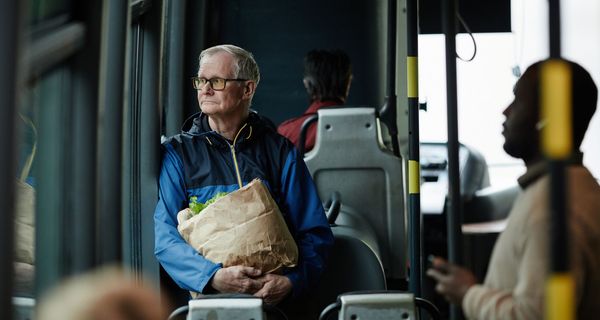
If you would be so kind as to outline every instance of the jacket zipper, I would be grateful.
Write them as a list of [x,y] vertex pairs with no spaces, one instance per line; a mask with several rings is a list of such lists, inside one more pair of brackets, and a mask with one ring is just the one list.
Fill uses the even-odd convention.
[[242,188],[243,186],[241,178],[241,176],[236,156],[235,147],[236,141],[239,135],[243,130],[247,124],[243,124],[245,125],[239,130],[234,139],[232,144],[229,144],[234,164],[234,166],[238,182],[239,188]]

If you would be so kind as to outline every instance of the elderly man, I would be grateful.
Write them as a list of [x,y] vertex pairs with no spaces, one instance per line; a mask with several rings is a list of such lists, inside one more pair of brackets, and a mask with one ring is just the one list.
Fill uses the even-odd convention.
[[[304,295],[317,281],[324,268],[328,252],[333,243],[333,237],[312,179],[304,163],[290,142],[276,133],[268,123],[249,109],[260,78],[258,67],[251,53],[234,45],[221,45],[206,49],[200,54],[198,75],[192,79],[201,111],[192,121],[191,128],[171,138],[163,144],[163,161],[159,181],[159,200],[155,210],[155,255],[164,269],[181,288],[201,293],[222,292],[248,293],[262,298],[268,304],[276,304],[288,296],[294,299]],[[262,274],[260,270],[240,265],[225,267],[217,261],[210,261],[198,253],[182,239],[177,230],[177,213],[188,206],[190,197],[196,196],[199,202],[204,202],[219,192],[232,192],[256,178],[260,178],[267,186],[283,215],[290,232],[298,246],[299,260],[296,267],[283,270],[282,274]]]
[[[506,229],[500,236],[494,248],[486,278],[483,284],[477,284],[474,275],[464,268],[448,263],[439,257],[435,259],[427,274],[437,280],[436,290],[453,303],[461,305],[467,318],[472,319],[542,319],[544,307],[544,289],[550,266],[550,242],[549,178],[547,166],[539,147],[540,138],[538,132],[545,122],[539,119],[539,88],[541,61],[527,69],[516,85],[514,101],[503,111],[506,117],[503,134],[505,138],[504,149],[509,155],[524,160],[527,170],[517,181],[523,190],[516,200],[510,213]],[[592,319],[600,315],[600,272],[600,187],[592,175],[581,163],[582,155],[578,153],[572,160],[567,170],[568,194],[568,217],[569,221],[571,268],[575,278],[578,319]],[[590,120],[596,109],[597,89],[590,75],[581,66],[568,61],[572,72],[572,111],[573,145],[577,147],[581,144]]]

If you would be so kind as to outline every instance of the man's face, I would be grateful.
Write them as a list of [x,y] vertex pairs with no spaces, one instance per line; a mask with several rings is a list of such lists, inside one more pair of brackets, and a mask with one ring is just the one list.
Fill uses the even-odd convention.
[[504,149],[511,156],[522,159],[526,161],[538,155],[539,146],[539,134],[535,124],[538,122],[537,88],[537,70],[533,69],[525,73],[517,83],[514,90],[514,101],[502,112],[506,117],[503,127],[503,134],[505,138]]
[[[232,115],[247,112],[247,108],[251,95],[248,90],[247,82],[237,81],[227,81],[224,89],[220,91],[215,91],[208,82],[203,88],[197,90],[197,96],[200,107],[203,113],[213,117],[229,117]],[[209,56],[205,56],[202,61],[198,73],[198,77],[208,79],[217,78],[230,79],[235,78],[234,69],[234,60],[233,56],[226,52],[219,52]]]

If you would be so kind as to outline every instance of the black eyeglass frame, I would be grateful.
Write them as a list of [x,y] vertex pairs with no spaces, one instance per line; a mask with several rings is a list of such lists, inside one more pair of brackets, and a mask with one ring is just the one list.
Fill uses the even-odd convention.
[[[221,91],[225,89],[227,81],[248,81],[251,79],[247,79],[235,78],[236,79],[228,78],[221,78],[217,77],[209,79],[208,79],[201,77],[193,77],[191,78],[194,89],[198,90],[202,90],[207,83],[209,83],[212,90],[217,91]],[[214,84],[212,83],[215,81],[221,81],[219,80],[223,80],[223,87],[221,88],[215,88]],[[199,83],[203,80],[205,80],[204,81],[203,85]]]

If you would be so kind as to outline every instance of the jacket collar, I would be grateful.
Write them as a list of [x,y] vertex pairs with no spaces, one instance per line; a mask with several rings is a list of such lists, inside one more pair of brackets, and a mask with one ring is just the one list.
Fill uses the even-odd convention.
[[[547,160],[543,160],[527,168],[527,171],[521,176],[516,180],[522,189],[526,188],[534,182],[549,172],[549,164]],[[578,151],[567,161],[567,165],[582,165],[583,155],[582,153]]]
[[308,115],[317,113],[318,110],[325,107],[329,107],[334,106],[343,105],[343,102],[340,100],[328,100],[324,101],[316,101],[312,102],[305,112],[304,115]]
[[226,147],[231,145],[238,146],[252,139],[258,132],[261,127],[260,123],[262,121],[255,111],[251,111],[246,120],[236,135],[233,141],[228,140],[210,128],[207,115],[200,112],[193,115],[185,121],[182,127],[182,134],[185,134],[195,136],[202,136],[211,146]]

